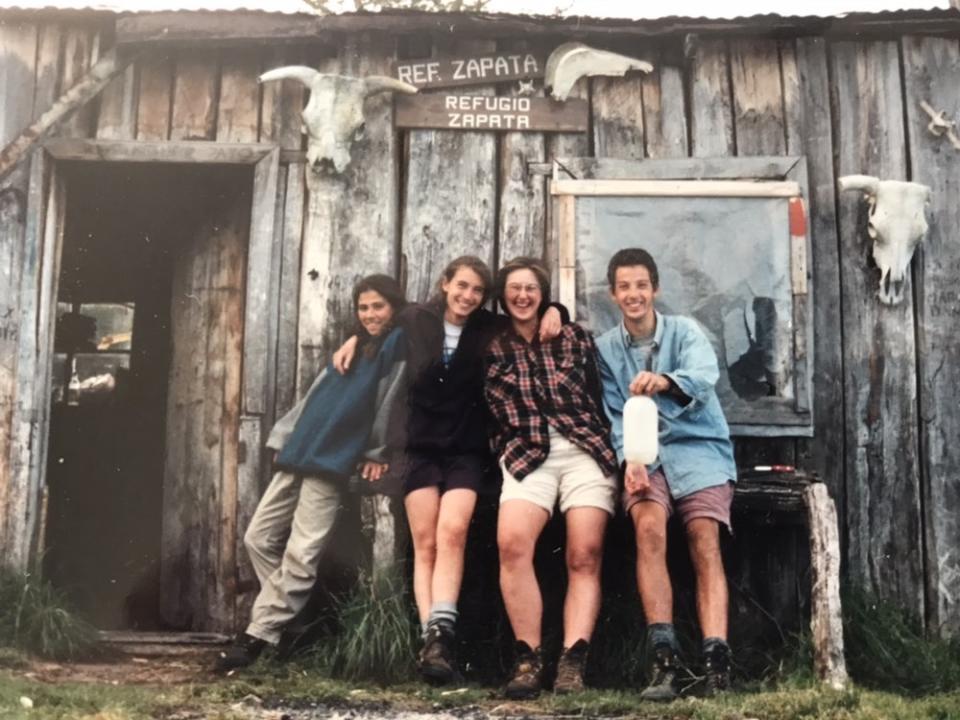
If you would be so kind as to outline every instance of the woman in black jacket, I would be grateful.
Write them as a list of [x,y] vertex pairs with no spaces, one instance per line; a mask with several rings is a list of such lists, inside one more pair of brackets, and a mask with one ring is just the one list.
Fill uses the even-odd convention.
[[[463,574],[467,533],[480,491],[496,492],[500,476],[489,446],[488,412],[484,398],[483,356],[488,343],[508,320],[483,308],[492,288],[492,275],[485,262],[474,256],[461,256],[452,261],[441,274],[435,295],[427,303],[408,306],[396,319],[406,333],[409,380],[404,496],[414,549],[414,593],[423,630],[424,646],[419,656],[421,673],[432,681],[447,682],[455,676],[454,638],[458,614],[457,605]],[[561,312],[553,307],[545,318],[543,333],[552,338],[560,330]],[[334,360],[335,366],[347,366],[351,355],[349,341]]]

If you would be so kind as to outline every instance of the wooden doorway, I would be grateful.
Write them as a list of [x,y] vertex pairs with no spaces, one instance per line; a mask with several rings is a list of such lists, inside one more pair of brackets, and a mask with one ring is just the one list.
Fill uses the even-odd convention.
[[[273,147],[181,143],[161,144],[55,141],[46,147],[56,161],[50,203],[67,209],[48,213],[59,225],[56,251],[61,269],[47,286],[58,315],[73,321],[75,337],[93,315],[106,327],[104,312],[132,317],[131,329],[96,335],[96,346],[120,339],[112,348],[122,367],[111,367],[115,388],[126,383],[129,396],[88,412],[81,400],[97,382],[92,373],[76,372],[58,322],[58,344],[50,355],[52,408],[46,424],[49,452],[45,463],[49,500],[46,528],[47,567],[66,589],[78,589],[101,628],[232,631],[243,600],[239,579],[245,572],[238,526],[253,509],[261,473],[260,436],[276,322],[269,307],[276,285],[270,257],[279,152]],[[84,360],[102,371],[102,356]],[[79,558],[88,558],[86,572],[69,572],[80,567]]]

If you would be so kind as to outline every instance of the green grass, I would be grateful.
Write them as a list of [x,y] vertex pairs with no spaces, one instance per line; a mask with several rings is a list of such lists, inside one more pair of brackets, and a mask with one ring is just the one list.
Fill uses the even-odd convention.
[[97,634],[94,628],[71,612],[63,596],[48,583],[28,573],[23,573],[0,567],[0,646],[22,650],[44,657],[60,660],[71,660],[90,656],[97,650]]
[[313,669],[335,678],[356,681],[367,680],[385,684],[398,683],[412,679],[416,673],[414,661],[418,646],[416,620],[413,613],[413,606],[407,593],[401,572],[397,569],[380,575],[375,581],[367,577],[361,577],[353,592],[335,602],[338,629],[335,635],[323,639],[307,652],[304,661]]
[[949,640],[926,637],[918,621],[899,608],[858,591],[847,591],[843,599],[845,650],[850,674],[859,683],[867,687],[903,693],[925,694],[960,690],[960,638]]
[[[159,688],[68,684],[48,685],[27,680],[0,669],[0,717],[11,720],[161,720],[194,716],[224,720],[248,718],[250,696],[255,696],[268,708],[305,708],[315,704],[371,711],[392,710],[434,711],[470,708],[489,712],[505,703],[495,688],[468,686],[465,690],[432,688],[418,683],[406,683],[387,687],[325,678],[298,662],[281,665],[263,664],[252,673],[212,683]],[[668,718],[672,720],[792,720],[804,718],[830,720],[957,720],[960,716],[960,693],[912,697],[857,688],[837,692],[811,686],[776,688],[767,692],[734,693],[715,699],[684,698],[666,706],[641,702],[635,691],[591,690],[577,695],[556,697],[548,693],[535,702],[511,703],[515,715],[556,715],[588,717],[628,717],[644,720]],[[31,697],[35,707],[27,711],[19,705],[19,697]]]

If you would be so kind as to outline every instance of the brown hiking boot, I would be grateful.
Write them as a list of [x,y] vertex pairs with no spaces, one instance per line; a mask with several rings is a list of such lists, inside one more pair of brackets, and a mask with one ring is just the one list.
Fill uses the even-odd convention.
[[444,626],[434,626],[428,628],[424,646],[420,652],[419,661],[419,671],[429,681],[442,684],[450,682],[456,674],[456,664],[454,650],[454,634]]
[[538,696],[542,688],[543,665],[540,648],[532,649],[526,642],[518,641],[515,647],[515,663],[511,678],[505,688],[505,696],[510,699],[531,699]]
[[554,684],[554,692],[558,694],[567,694],[584,691],[585,687],[583,677],[589,646],[586,640],[580,639],[572,647],[564,649],[558,663],[556,678]]
[[655,654],[650,683],[640,694],[642,700],[661,702],[670,702],[678,696],[675,685],[679,668],[676,656],[672,648],[668,645],[660,645],[655,648]]

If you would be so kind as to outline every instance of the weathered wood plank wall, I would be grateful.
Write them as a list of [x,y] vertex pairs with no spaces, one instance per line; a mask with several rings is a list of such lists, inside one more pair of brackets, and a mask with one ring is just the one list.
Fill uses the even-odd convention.
[[914,263],[917,334],[920,451],[918,461],[922,486],[927,620],[931,627],[946,635],[956,635],[960,630],[960,484],[956,481],[960,457],[956,439],[960,438],[960,417],[953,399],[960,384],[960,294],[957,289],[957,278],[960,273],[960,245],[957,241],[960,224],[960,153],[943,138],[936,138],[925,129],[929,119],[919,106],[925,100],[955,118],[960,109],[960,43],[952,38],[906,37],[903,43],[903,52],[911,179],[929,185],[933,191],[930,206],[930,232]]
[[[399,256],[405,258],[410,299],[425,300],[445,262],[465,251],[493,262],[521,253],[543,254],[556,264],[544,178],[526,172],[526,162],[567,156],[674,157],[805,155],[808,167],[813,271],[815,439],[737,441],[740,463],[794,462],[822,474],[837,501],[849,577],[916,611],[940,628],[957,627],[960,569],[954,549],[960,543],[952,442],[960,417],[948,403],[957,380],[956,299],[951,286],[960,264],[951,228],[956,225],[956,154],[926,134],[920,98],[956,114],[957,40],[921,38],[863,43],[811,38],[702,39],[685,48],[680,39],[598,45],[653,61],[652,75],[582,81],[574,95],[590,99],[590,133],[501,135],[415,130],[398,134],[389,126],[389,102],[374,101],[366,139],[354,147],[354,164],[345,180],[306,183],[302,164],[284,166],[276,200],[283,211],[274,245],[278,294],[272,306],[276,352],[263,411],[239,421],[244,443],[257,443],[276,414],[287,409],[343,334],[332,322],[350,317],[349,288],[358,275],[374,271],[400,272]],[[116,79],[100,99],[98,115],[85,122],[80,114],[67,131],[107,138],[270,141],[292,150],[303,147],[298,114],[305,94],[296,82],[255,86],[257,71],[300,62],[356,73],[384,71],[397,43],[358,36],[341,45],[184,51],[162,48]],[[863,202],[853,193],[836,199],[835,175],[858,172],[921,180],[934,187],[930,238],[915,264],[915,289],[898,308],[881,307],[876,299],[877,276],[864,237]],[[0,138],[19,129],[81,67],[65,58],[101,50],[89,29],[86,39],[52,23],[4,29],[4,49],[29,45],[3,56],[0,81],[37,87],[37,108],[6,103],[0,115]],[[805,571],[805,550],[790,534],[748,561],[755,567],[741,579],[751,587]],[[491,43],[451,38],[433,44],[418,42],[414,55],[466,54],[495,48]],[[236,523],[242,525],[264,474],[239,470]],[[769,590],[768,601],[796,609],[803,581],[788,577]],[[63,70],[34,68],[37,47],[55,47]],[[0,493],[10,453],[9,430],[0,425]],[[0,240],[5,266],[16,268],[23,247]],[[541,41],[504,38],[499,48],[539,47]],[[16,80],[16,53],[27,59],[25,79]],[[11,386],[0,366],[0,400]],[[241,586],[252,578],[242,569],[237,573]],[[495,90],[514,94],[516,85]]]
[[[27,203],[28,167],[20,166],[0,184],[0,504],[16,512],[25,512],[26,508],[10,497],[17,492],[10,468],[16,396],[18,346],[20,333],[19,310],[20,269],[23,255],[23,237],[28,211]],[[36,82],[35,63],[38,31],[36,25],[0,26],[0,96],[6,98],[33,97]],[[33,120],[32,102],[4,102],[0,111],[0,144],[5,145]],[[7,548],[13,540],[7,534],[9,528],[15,534],[22,521],[8,512],[0,523]]]
[[[847,571],[850,578],[922,616],[924,609],[923,556],[917,408],[917,378],[914,318],[910,287],[902,304],[888,308],[877,301],[878,271],[868,259],[869,248],[863,234],[865,205],[860,194],[849,192],[839,197],[838,215],[840,234],[841,304],[844,352],[845,450],[844,462],[847,491]],[[835,42],[831,49],[837,175],[861,173],[902,180],[908,176],[898,44],[892,41],[865,43]]]
[[[38,316],[48,298],[39,283],[43,265],[52,261],[48,241],[55,242],[58,235],[45,229],[48,179],[46,169],[35,154],[0,181],[0,393],[0,500],[5,510],[0,526],[0,544],[9,563],[23,567],[28,561],[37,520],[39,492],[46,441],[37,431],[47,410],[47,400],[36,395],[35,390],[44,386],[45,366],[42,360],[50,353],[49,319]],[[55,23],[22,21],[0,25],[0,95],[4,100],[0,116],[0,144],[6,144],[51,106],[58,94],[72,85],[96,59],[101,25],[81,21],[66,29]],[[59,130],[61,134],[90,132],[89,114],[78,113]]]

